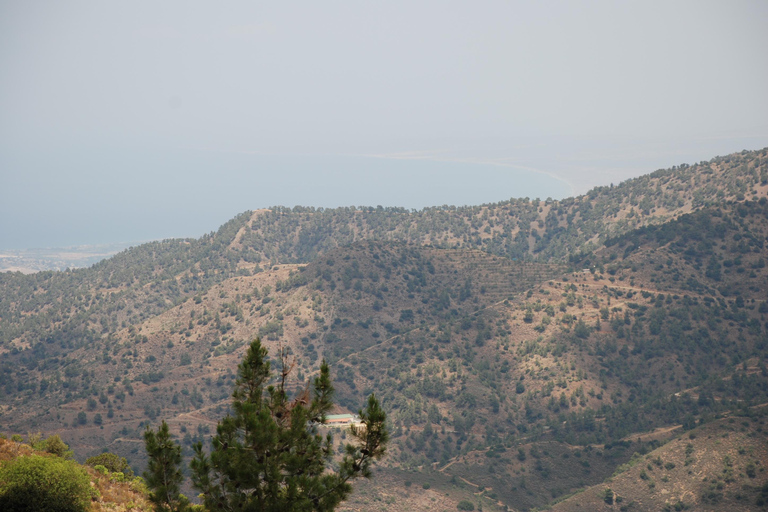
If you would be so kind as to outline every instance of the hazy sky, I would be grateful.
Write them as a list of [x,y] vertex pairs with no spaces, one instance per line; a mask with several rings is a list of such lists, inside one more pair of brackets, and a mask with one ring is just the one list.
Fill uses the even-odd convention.
[[432,204],[472,204],[526,196],[563,197],[660,168],[768,144],[768,1],[440,2],[190,2],[47,2],[0,0],[0,249],[136,240],[176,236],[198,236],[244,210],[279,204],[324,206],[378,204],[420,208]]

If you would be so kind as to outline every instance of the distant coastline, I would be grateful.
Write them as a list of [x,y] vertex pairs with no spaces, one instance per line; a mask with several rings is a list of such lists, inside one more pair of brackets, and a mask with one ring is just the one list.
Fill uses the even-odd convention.
[[54,248],[11,249],[0,250],[0,272],[20,272],[26,274],[49,270],[62,271],[67,269],[86,268],[130,247],[139,245],[147,241],[134,241],[108,244],[88,245]]

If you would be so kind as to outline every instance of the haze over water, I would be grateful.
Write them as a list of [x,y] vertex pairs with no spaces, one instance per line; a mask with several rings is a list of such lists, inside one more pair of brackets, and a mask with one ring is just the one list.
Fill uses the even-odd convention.
[[203,1],[165,2],[0,2],[0,249],[65,246],[202,235],[242,211],[276,205],[328,207],[362,205],[416,208],[443,204],[468,205],[522,197],[560,198],[681,163],[691,163],[741,150],[768,147],[768,30],[768,3],[753,0],[656,2],[523,2],[490,0],[480,6],[467,2],[301,3],[228,2],[225,7]]
[[[115,150],[98,154],[79,154],[63,150],[13,162],[4,161],[2,165],[14,165],[26,171],[15,176],[12,186],[20,189],[37,188],[37,199],[30,204],[23,195],[9,195],[0,207],[0,227],[3,248],[33,247],[43,241],[51,246],[108,243],[171,237],[196,237],[213,230],[240,211],[279,205],[292,207],[298,205],[321,207],[354,206],[397,206],[416,209],[442,205],[469,205],[500,201],[515,197],[563,198],[571,192],[570,186],[556,177],[524,169],[474,163],[398,160],[357,156],[286,156],[235,154],[201,151],[171,151],[134,153]],[[46,179],[41,169],[46,161],[58,161],[63,171],[52,179]],[[101,168],[122,177],[116,185],[105,192]],[[67,167],[94,170],[79,181],[68,180]],[[174,173],[156,172],[157,167],[177,169]]]

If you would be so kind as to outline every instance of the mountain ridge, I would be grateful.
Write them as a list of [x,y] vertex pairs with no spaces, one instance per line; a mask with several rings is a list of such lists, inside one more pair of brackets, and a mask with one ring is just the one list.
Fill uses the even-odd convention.
[[[374,390],[389,414],[393,442],[380,470],[390,490],[367,484],[364,491],[387,502],[397,495],[405,508],[470,499],[488,509],[531,509],[608,478],[635,453],[658,449],[647,433],[680,425],[688,431],[719,415],[739,413],[768,401],[766,314],[768,215],[768,149],[656,173],[564,201],[517,200],[485,206],[408,211],[396,209],[276,209],[242,213],[201,239],[165,240],[130,249],[87,269],[32,274],[0,273],[0,429],[55,432],[65,436],[79,458],[107,449],[127,457],[138,469],[143,463],[140,434],[144,426],[165,417],[189,456],[191,443],[205,440],[226,410],[235,369],[247,341],[259,335],[272,352],[283,349],[297,362],[294,388],[298,390],[324,357],[332,366],[340,411],[355,411]],[[442,490],[435,502],[418,501],[403,478]],[[375,509],[380,502],[357,495],[355,508]]]

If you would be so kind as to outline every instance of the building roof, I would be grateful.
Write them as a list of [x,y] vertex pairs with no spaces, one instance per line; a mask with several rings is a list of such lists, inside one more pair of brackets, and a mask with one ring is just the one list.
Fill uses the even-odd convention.
[[326,418],[328,420],[351,420],[355,419],[355,415],[349,414],[338,414],[334,415],[327,415]]

